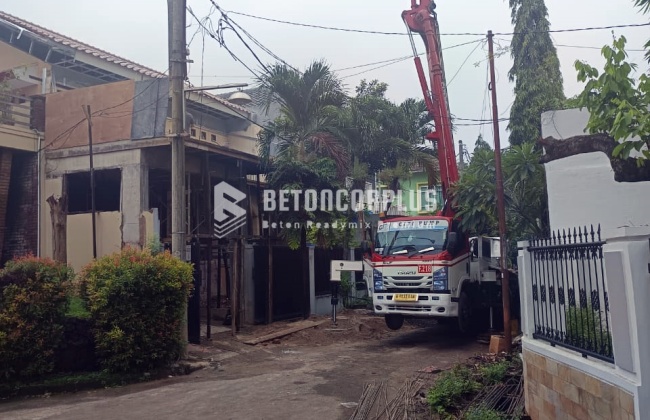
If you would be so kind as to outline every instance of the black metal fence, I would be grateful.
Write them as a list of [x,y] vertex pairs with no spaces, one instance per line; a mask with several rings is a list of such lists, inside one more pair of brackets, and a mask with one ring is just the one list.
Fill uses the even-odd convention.
[[609,307],[604,273],[603,254],[603,242],[599,225],[596,231],[592,225],[589,231],[586,227],[553,232],[550,238],[533,240],[529,243],[533,305],[533,313],[535,329],[532,337],[547,341],[552,344],[578,351],[585,357],[589,356],[610,362],[614,362],[609,314]]

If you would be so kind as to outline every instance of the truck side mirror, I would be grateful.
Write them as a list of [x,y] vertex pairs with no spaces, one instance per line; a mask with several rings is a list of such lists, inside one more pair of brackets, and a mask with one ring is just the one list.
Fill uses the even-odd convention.
[[454,253],[456,252],[459,245],[459,236],[457,232],[450,232],[448,238],[448,243],[447,248],[449,252]]

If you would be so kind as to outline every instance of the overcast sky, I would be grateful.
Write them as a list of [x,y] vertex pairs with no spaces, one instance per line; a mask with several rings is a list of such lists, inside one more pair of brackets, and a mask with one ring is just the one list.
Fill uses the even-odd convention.
[[[167,70],[167,3],[163,0],[114,0],[107,2],[80,0],[0,0],[0,7],[3,11],[161,71]],[[325,58],[336,70],[405,56],[412,53],[408,36],[364,34],[298,27],[234,15],[229,16],[274,53],[293,66],[303,68],[315,59]],[[392,32],[405,32],[400,12],[410,7],[410,0],[353,1],[349,0],[310,1],[304,0],[219,0],[218,4],[224,9],[281,20],[335,27]],[[445,69],[448,81],[458,72],[449,89],[451,113],[461,118],[484,119],[491,116],[486,88],[487,64],[487,46],[482,42],[444,51]],[[630,0],[546,0],[552,30],[561,29],[641,23],[647,22],[650,17],[641,15]],[[437,11],[441,33],[512,32],[508,0],[439,0]],[[566,96],[573,96],[581,90],[573,64],[577,58],[600,68],[603,62],[598,49],[612,40],[611,30],[590,31],[552,34],[561,62]],[[251,81],[251,74],[212,39],[205,38],[205,60],[201,58],[203,39],[199,33],[192,41],[189,73],[193,84],[201,85],[200,75],[203,65],[204,85]],[[363,67],[339,72],[349,88],[353,89],[363,78],[380,80],[389,84],[388,96],[395,101],[422,96],[413,62],[411,59],[358,75],[354,74],[377,66]],[[508,118],[514,84],[508,82],[507,73],[513,62],[508,52],[496,59],[499,113]],[[468,142],[471,149],[480,132],[492,144],[492,125],[459,127],[454,139]],[[629,49],[640,49],[650,36],[650,27],[615,29],[616,35],[626,35]],[[232,31],[226,33],[226,43],[246,64],[256,70],[260,67]],[[209,14],[211,5],[209,0],[186,0],[200,19]],[[442,36],[443,48],[481,38],[477,36],[449,36]],[[639,64],[639,73],[649,69],[641,51],[630,52],[630,59]],[[188,42],[197,29],[197,23],[188,14]],[[271,57],[255,46],[258,56],[265,62],[273,62]],[[506,121],[501,126],[502,145],[507,145]],[[497,36],[497,42],[507,48],[510,36]],[[416,39],[419,51],[424,52],[423,41]],[[211,15],[216,28],[220,13]],[[575,48],[570,46],[597,48]]]

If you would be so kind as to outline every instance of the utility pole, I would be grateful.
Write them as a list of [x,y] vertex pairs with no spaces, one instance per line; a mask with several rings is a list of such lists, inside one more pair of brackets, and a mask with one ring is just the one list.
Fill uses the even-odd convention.
[[[186,62],[186,4],[186,0],[168,0],[168,19],[169,41],[168,50],[169,54],[171,110],[171,133],[172,137],[171,153],[172,227],[172,252],[174,256],[184,261],[186,252],[185,221],[184,215],[185,211],[185,176],[184,123],[184,85],[187,71]],[[187,302],[183,302],[185,307],[181,324],[181,338],[183,345],[181,358],[186,356],[188,336],[187,309]]]
[[501,153],[497,101],[493,44],[493,34],[491,30],[488,33],[490,74],[491,81],[490,86],[492,100],[495,152],[496,180],[497,207],[499,224],[500,242],[500,262],[502,277],[502,291],[503,307],[504,329],[504,336],[506,347],[506,352],[510,352],[512,343],[511,331],[510,312],[509,273],[507,265],[507,253],[506,228],[503,177],[501,159]]
[[465,165],[464,158],[464,145],[462,140],[459,140],[459,157],[460,155],[459,169],[462,171],[464,168],[464,163]]
[[90,179],[91,199],[92,229],[92,236],[93,258],[97,259],[96,225],[95,184],[94,172],[93,151],[92,126],[91,113],[90,105],[85,106],[81,106],[84,112],[88,123],[89,154]]

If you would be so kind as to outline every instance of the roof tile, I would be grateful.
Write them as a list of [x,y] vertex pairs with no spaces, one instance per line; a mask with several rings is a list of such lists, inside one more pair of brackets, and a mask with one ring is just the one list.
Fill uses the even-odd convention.
[[[118,56],[68,37],[17,17],[0,10],[0,19],[23,28],[29,31],[53,41],[90,54],[94,56],[98,56],[105,61],[115,63],[133,70],[141,74],[156,78],[167,78],[165,74]],[[241,111],[248,114],[250,111],[215,95],[204,92],[205,95],[233,109]]]

